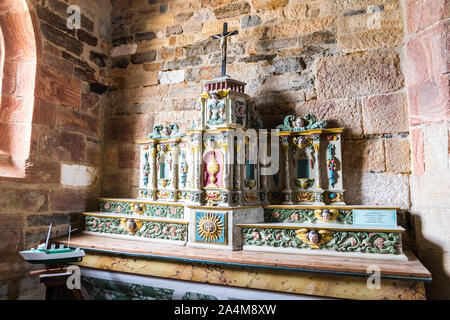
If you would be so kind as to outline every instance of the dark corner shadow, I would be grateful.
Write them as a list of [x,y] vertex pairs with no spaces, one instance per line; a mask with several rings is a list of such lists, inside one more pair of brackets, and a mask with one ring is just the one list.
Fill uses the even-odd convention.
[[450,275],[446,273],[444,266],[445,261],[444,254],[444,248],[441,246],[425,238],[422,232],[422,219],[420,216],[411,214],[411,234],[410,238],[411,244],[411,249],[420,260],[425,267],[431,272],[433,280],[431,283],[426,283],[426,291],[428,299],[450,299]]

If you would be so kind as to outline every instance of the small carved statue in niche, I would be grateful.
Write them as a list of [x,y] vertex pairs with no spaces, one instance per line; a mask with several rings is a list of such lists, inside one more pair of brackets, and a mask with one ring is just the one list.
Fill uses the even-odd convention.
[[209,121],[208,119],[207,123],[213,125],[217,124],[221,124],[225,122],[225,105],[223,101],[215,100],[208,104],[208,115]]
[[187,177],[188,165],[187,164],[185,152],[181,152],[180,171],[180,179],[181,185],[184,189],[186,186],[187,181]]

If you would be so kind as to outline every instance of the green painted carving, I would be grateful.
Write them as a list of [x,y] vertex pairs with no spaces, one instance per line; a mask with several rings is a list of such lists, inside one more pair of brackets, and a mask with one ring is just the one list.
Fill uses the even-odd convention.
[[400,235],[396,233],[374,232],[333,232],[333,239],[328,243],[322,246],[335,250],[333,251],[348,252],[361,252],[370,253],[393,254],[399,253],[398,248],[400,245]]
[[[332,233],[332,239],[327,243],[320,245],[318,250],[329,250],[341,252],[356,252],[367,253],[390,254],[400,254],[399,248],[401,244],[400,235],[396,233],[374,232],[365,232],[363,231],[357,232],[337,231]],[[243,228],[242,233],[245,245],[291,248],[310,248],[310,245],[297,238],[296,230],[292,229],[258,228]]]
[[[265,222],[285,222],[300,223],[307,222],[314,223],[318,222],[313,209],[264,209],[265,215]],[[352,210],[344,210],[340,209],[338,216],[334,222],[345,224],[353,224],[353,219]]]
[[182,241],[186,240],[187,236],[187,225],[177,224],[172,224],[160,222],[156,222],[144,221],[142,228],[138,230],[135,234],[136,236],[140,236],[148,238],[156,239],[171,240],[177,240]]
[[294,132],[305,131],[315,129],[323,129],[327,127],[327,121],[323,121],[317,122],[316,117],[312,114],[308,114],[303,118],[299,117],[295,118],[295,116],[291,115],[285,117],[283,124],[276,127],[281,131],[296,131]]
[[218,298],[214,296],[191,292],[187,292],[182,296],[181,300],[218,300]]
[[112,212],[122,214],[133,214],[132,210],[131,209],[130,203],[123,202],[107,201],[100,201],[100,211],[105,212]]
[[144,214],[148,216],[160,217],[177,218],[183,218],[184,214],[184,207],[180,206],[174,206],[166,205],[168,206],[160,205],[151,205],[147,204],[145,209]]
[[264,209],[265,213],[265,222],[291,222],[296,223],[311,222],[313,223],[317,221],[317,219],[314,214],[314,210],[310,209]]
[[[132,208],[137,206],[144,207],[143,215],[146,216],[160,217],[179,218],[183,218],[184,214],[184,207],[180,206],[164,205],[157,205],[141,203],[117,201],[100,201],[100,207],[102,212],[107,212],[125,214],[134,214]],[[138,213],[139,209],[135,209],[136,213]]]
[[264,228],[266,229],[258,228],[243,228],[242,231],[243,236],[245,245],[262,246],[278,247],[287,248],[291,247],[294,248],[309,248],[308,244],[302,242],[300,239],[296,238],[295,230],[291,229],[276,229]]
[[[142,227],[133,234],[134,236],[154,239],[173,240],[177,240],[184,241],[187,237],[187,225],[163,222],[142,221]],[[112,234],[123,235],[128,235],[129,233],[121,224],[121,218],[107,218],[90,216],[86,216],[86,230],[92,232]]]
[[353,224],[353,215],[352,210],[339,210],[339,214],[336,220],[336,222],[344,224]]
[[82,276],[81,280],[82,284],[91,298],[95,300],[170,300],[173,298],[174,290],[170,289],[146,286],[135,284],[121,282],[117,281],[100,279]]

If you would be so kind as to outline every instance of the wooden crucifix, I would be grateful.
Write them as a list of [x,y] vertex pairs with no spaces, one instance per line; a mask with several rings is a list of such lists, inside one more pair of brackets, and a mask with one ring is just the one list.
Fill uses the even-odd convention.
[[223,25],[223,31],[221,34],[217,34],[212,36],[212,39],[220,39],[220,45],[222,53],[222,76],[226,76],[226,68],[227,48],[227,41],[228,37],[239,34],[237,30],[230,32],[228,32],[228,26],[226,22]]

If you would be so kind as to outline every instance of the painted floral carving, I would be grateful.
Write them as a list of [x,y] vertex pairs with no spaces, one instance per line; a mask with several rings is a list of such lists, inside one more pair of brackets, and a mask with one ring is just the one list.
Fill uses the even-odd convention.
[[[244,244],[254,246],[264,246],[288,248],[310,248],[313,246],[317,249],[344,252],[379,253],[380,254],[399,254],[401,244],[400,235],[396,233],[390,233],[380,232],[372,233],[362,231],[358,232],[336,231],[335,232],[323,231],[329,234],[325,244],[323,240],[318,232],[313,233],[310,231],[304,233],[308,240],[303,241],[296,235],[297,230],[291,229],[263,228],[243,228],[242,232]],[[311,244],[306,243],[307,241]]]
[[135,213],[146,216],[166,217],[173,218],[183,218],[184,214],[184,207],[182,206],[162,205],[144,204],[133,202],[128,203],[123,201],[119,202],[113,201],[101,201],[100,206],[102,212],[107,212],[125,214],[129,214],[131,215]]
[[[265,209],[265,222],[296,222],[300,223],[305,222],[309,222],[313,223],[317,222],[318,218],[313,209]],[[353,224],[352,210],[339,209],[338,211],[336,220],[334,222],[345,224]]]
[[118,218],[109,218],[90,216],[86,216],[86,227],[87,231],[94,232],[111,234],[124,235],[134,232],[133,235],[139,237],[143,237],[155,239],[176,240],[184,241],[187,237],[187,225],[164,222],[140,221],[141,225],[134,225],[135,221],[130,221],[134,219],[122,221]]

